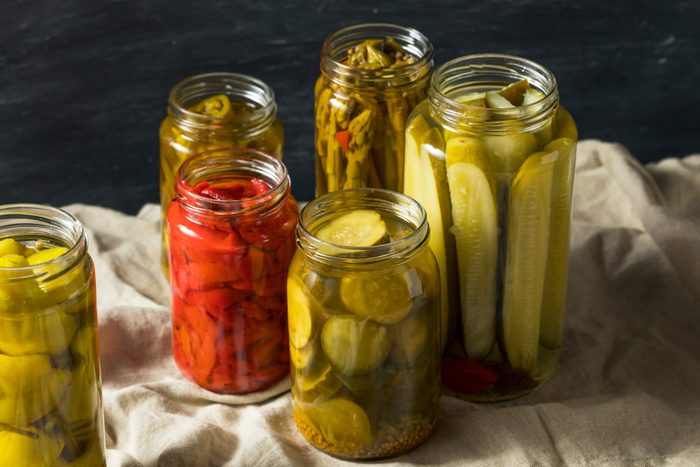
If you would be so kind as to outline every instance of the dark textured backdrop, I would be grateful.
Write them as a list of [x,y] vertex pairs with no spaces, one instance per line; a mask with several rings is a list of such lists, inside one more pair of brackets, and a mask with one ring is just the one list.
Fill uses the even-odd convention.
[[600,0],[581,2],[548,0],[414,1],[269,1],[107,1],[3,0],[0,4],[0,187],[0,203],[27,201],[60,204],[80,202],[103,205],[133,213],[144,203],[158,201],[158,126],[163,117],[169,88],[185,76],[208,71],[235,71],[254,75],[270,83],[277,94],[280,114],[286,128],[285,160],[290,170],[295,196],[308,200],[313,194],[312,86],[318,71],[319,50],[325,36],[342,26],[369,21],[391,22],[415,27],[428,36],[435,46],[437,64],[462,54],[491,51],[523,55],[549,66],[558,78],[563,102],[576,117],[582,137],[619,141],[644,161],[699,152],[700,76],[695,62],[700,58],[700,1]]

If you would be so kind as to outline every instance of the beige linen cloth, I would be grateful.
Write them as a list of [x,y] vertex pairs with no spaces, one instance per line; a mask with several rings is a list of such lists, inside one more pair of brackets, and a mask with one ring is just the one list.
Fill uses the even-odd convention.
[[[668,160],[643,167],[622,146],[587,140],[579,145],[575,189],[574,218],[565,337],[559,367],[549,382],[533,394],[509,403],[479,405],[443,396],[437,429],[426,443],[410,453],[381,463],[403,465],[700,465],[700,155]],[[147,204],[136,218],[86,204],[68,207],[87,227],[91,250],[96,265],[104,400],[109,466],[220,466],[281,465],[328,466],[350,464],[314,450],[297,432],[291,418],[288,378],[266,392],[249,396],[221,396],[200,389],[182,378],[170,355],[169,289],[160,272],[159,207]]]

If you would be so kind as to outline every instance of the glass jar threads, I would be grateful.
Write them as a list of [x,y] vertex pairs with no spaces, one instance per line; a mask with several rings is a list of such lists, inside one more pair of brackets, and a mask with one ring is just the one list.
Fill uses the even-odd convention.
[[290,192],[290,184],[286,169],[279,160],[257,150],[229,148],[205,152],[188,159],[179,169],[176,198],[169,205],[167,218],[169,233],[172,304],[173,356],[183,374],[200,386],[213,392],[240,394],[266,389],[288,374],[289,368],[287,321],[286,280],[289,265],[295,250],[295,231],[298,212],[296,203]]
[[329,37],[324,43],[321,55],[321,74],[315,85],[315,111],[316,191],[318,195],[346,188],[375,187],[400,191],[403,185],[404,151],[403,129],[407,116],[416,105],[426,97],[428,81],[433,64],[433,48],[427,38],[414,29],[388,24],[362,24],[341,29]]
[[358,459],[384,458],[399,455],[422,443],[431,434],[439,407],[440,388],[439,361],[438,272],[434,257],[428,246],[429,229],[423,209],[413,200],[398,193],[377,189],[354,189],[334,192],[317,198],[303,208],[297,232],[297,248],[288,277],[289,331],[293,416],[299,430],[312,445],[334,456]]
[[[406,126],[405,193],[419,201],[426,209],[431,228],[431,244],[441,270],[443,314],[461,312],[462,345],[467,359],[447,361],[443,370],[443,382],[466,393],[469,398],[477,400],[508,399],[532,390],[549,378],[555,366],[562,343],[562,325],[567,278],[571,200],[577,130],[571,115],[560,105],[556,80],[549,70],[529,60],[505,55],[474,55],[455,59],[439,67],[432,76],[429,97],[414,110]],[[466,372],[471,375],[468,381],[461,378]]]
[[249,76],[232,73],[210,73],[190,77],[176,84],[171,90],[168,101],[168,114],[160,126],[160,193],[162,212],[162,266],[166,277],[168,277],[168,258],[166,210],[175,193],[176,175],[180,165],[187,157],[210,149],[230,147],[257,148],[282,160],[283,136],[283,125],[277,117],[274,93],[266,83]]
[[97,339],[94,272],[82,226],[73,216],[64,211],[43,205],[13,204],[0,207],[0,465],[29,465],[33,466],[78,465],[105,466],[104,430]]

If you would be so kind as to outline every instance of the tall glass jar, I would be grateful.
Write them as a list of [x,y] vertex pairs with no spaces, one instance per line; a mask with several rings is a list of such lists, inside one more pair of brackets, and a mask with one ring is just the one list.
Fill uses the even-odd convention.
[[[320,197],[303,207],[297,232],[297,252],[294,257],[288,279],[289,327],[293,416],[299,430],[312,445],[330,454],[343,458],[370,459],[400,455],[422,443],[431,434],[439,408],[440,387],[439,368],[438,270],[434,257],[428,246],[429,229],[423,209],[413,200],[399,193],[376,189],[340,190]],[[383,243],[370,246],[347,246],[322,240],[321,232],[348,215],[353,219],[341,227],[346,233],[373,216],[373,226],[382,229]],[[366,224],[349,236],[364,235]]]
[[426,209],[432,232],[431,244],[441,270],[443,315],[459,314],[464,359],[449,360],[443,369],[444,383],[465,393],[468,398],[479,400],[509,399],[532,390],[549,378],[555,366],[562,343],[562,326],[567,278],[571,201],[577,130],[571,115],[560,105],[556,79],[549,70],[527,59],[504,55],[475,55],[458,58],[439,67],[432,77],[429,98],[415,109],[406,126],[405,193],[419,201]]
[[30,204],[0,205],[0,465],[63,466],[105,466],[104,430],[98,353],[94,271],[81,223],[67,212],[47,206]]
[[230,147],[255,148],[282,159],[283,140],[284,134],[282,123],[277,116],[274,92],[267,84],[253,77],[232,73],[209,73],[189,77],[174,86],[169,94],[167,115],[160,126],[160,194],[162,210],[162,266],[165,276],[168,277],[168,258],[166,208],[175,195],[176,174],[181,164],[187,157],[210,149]]
[[173,355],[183,374],[202,387],[214,392],[240,394],[266,389],[289,373],[287,322],[286,278],[295,248],[295,231],[298,213],[296,202],[290,193],[290,183],[285,166],[276,158],[256,150],[228,148],[210,151],[194,156],[183,163],[178,174],[177,195],[168,208],[172,305]]
[[429,76],[433,66],[433,48],[427,38],[414,29],[388,24],[362,24],[341,29],[326,39],[321,54],[321,74],[315,85],[315,111],[316,191],[318,195],[346,188],[374,187],[400,191],[403,183],[404,151],[403,131],[406,118],[415,106],[426,97]]

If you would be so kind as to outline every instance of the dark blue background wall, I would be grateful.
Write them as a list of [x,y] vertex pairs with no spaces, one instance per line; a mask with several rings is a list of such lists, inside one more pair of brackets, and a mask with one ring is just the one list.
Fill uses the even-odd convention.
[[318,71],[319,50],[325,36],[344,25],[370,21],[392,22],[417,28],[429,37],[435,46],[437,64],[462,54],[491,51],[523,55],[547,65],[559,79],[562,101],[576,117],[582,137],[619,141],[644,161],[699,152],[700,72],[695,64],[700,58],[700,2],[690,0],[564,1],[549,0],[415,1],[328,1],[316,3],[301,0],[273,1],[106,1],[2,0],[0,10],[0,203],[27,201],[59,205],[75,202],[98,204],[133,213],[144,203],[158,201],[158,126],[163,117],[169,88],[187,75],[210,71],[234,71],[255,75],[270,83],[277,93],[280,113],[286,128],[286,157],[296,196],[303,200],[313,196],[313,144],[312,87]]

